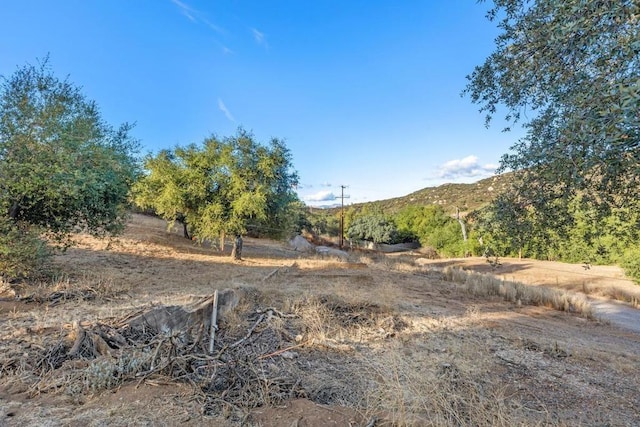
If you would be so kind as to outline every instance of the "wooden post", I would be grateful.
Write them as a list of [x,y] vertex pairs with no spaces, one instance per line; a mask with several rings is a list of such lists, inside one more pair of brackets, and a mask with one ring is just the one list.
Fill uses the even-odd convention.
[[215,333],[217,329],[217,321],[218,299],[218,290],[215,290],[213,299],[212,308],[211,321],[210,334],[210,338],[209,353],[212,354],[214,349],[215,337]]

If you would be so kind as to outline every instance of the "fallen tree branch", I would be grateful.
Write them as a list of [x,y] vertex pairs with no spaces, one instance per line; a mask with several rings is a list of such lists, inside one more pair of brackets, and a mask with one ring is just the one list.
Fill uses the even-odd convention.
[[241,339],[230,345],[229,348],[234,348],[236,347],[245,341],[251,336],[258,325],[264,320],[265,316],[265,314],[261,314],[253,326],[249,329],[247,334]]
[[267,307],[269,308],[255,310],[258,313],[265,313],[270,314],[270,317],[274,316],[272,315],[277,315],[278,317],[285,318],[295,318],[299,316],[295,314],[285,314],[273,307]]
[[307,344],[307,342],[305,342],[282,349],[276,351],[271,353],[262,355],[257,358],[256,360],[260,360],[269,357],[271,357],[279,355],[287,351],[300,347]]
[[277,268],[271,272],[261,280],[264,282],[268,280],[272,277],[279,272],[280,268]]

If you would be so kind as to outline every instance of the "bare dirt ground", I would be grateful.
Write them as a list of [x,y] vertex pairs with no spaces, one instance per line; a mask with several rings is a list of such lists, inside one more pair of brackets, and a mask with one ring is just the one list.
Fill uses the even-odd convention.
[[[545,307],[510,303],[499,297],[472,295],[464,284],[448,281],[436,269],[450,262],[493,272],[484,259],[436,261],[433,265],[418,265],[413,257],[351,253],[348,262],[299,253],[276,241],[247,239],[241,262],[181,238],[177,232],[167,232],[163,221],[135,214],[124,236],[109,243],[79,234],[78,245],[56,259],[59,273],[54,283],[3,284],[0,305],[0,425],[16,426],[233,425],[267,426],[490,425],[640,425],[640,335],[616,325]],[[100,325],[113,326],[129,315],[163,305],[186,306],[225,288],[236,289],[243,297],[235,312],[220,325],[217,357],[179,353],[173,337],[154,337],[140,348],[127,345],[99,354],[74,353],[70,335],[79,324],[89,333]],[[615,269],[562,265],[503,260],[501,275],[537,286],[561,287],[600,298],[635,290]],[[170,361],[173,369],[142,366],[149,361]],[[239,342],[245,358],[232,358],[231,347]]]

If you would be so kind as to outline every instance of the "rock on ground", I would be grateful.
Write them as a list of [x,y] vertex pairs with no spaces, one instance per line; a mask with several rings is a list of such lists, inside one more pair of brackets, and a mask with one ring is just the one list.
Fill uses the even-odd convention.
[[290,240],[290,245],[294,250],[302,252],[309,252],[313,251],[313,245],[306,240],[305,238],[300,235],[296,235],[293,239]]

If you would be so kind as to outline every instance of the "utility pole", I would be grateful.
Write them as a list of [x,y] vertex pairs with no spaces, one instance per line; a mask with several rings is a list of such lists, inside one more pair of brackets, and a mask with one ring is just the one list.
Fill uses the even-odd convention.
[[344,193],[344,189],[348,187],[345,187],[347,186],[341,185],[341,206],[340,227],[340,244],[339,246],[341,250],[343,248],[344,240],[344,199],[345,197],[349,198],[349,196],[345,196]]

